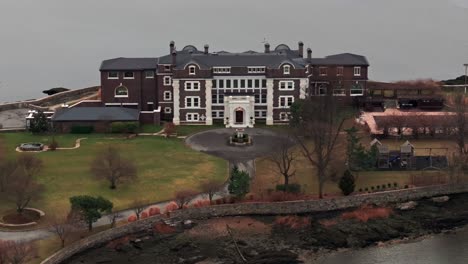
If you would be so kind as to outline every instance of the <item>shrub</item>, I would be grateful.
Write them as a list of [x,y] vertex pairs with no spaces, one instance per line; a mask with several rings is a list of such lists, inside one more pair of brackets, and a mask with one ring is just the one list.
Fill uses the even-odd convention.
[[377,187],[377,190],[380,190],[380,185],[375,186]]
[[177,203],[173,202],[172,202],[168,204],[165,209],[167,213],[168,212],[171,212],[177,210],[179,207]]
[[127,221],[131,223],[131,222],[135,222],[137,219],[136,215],[132,215],[128,217]]
[[111,132],[114,133],[132,133],[132,134],[137,132],[139,126],[138,122],[113,122],[111,125]]
[[357,191],[362,192],[363,192],[363,189],[361,188]]
[[232,170],[231,176],[228,188],[230,194],[232,194],[239,198],[243,198],[249,191],[250,187],[250,177],[248,173],[244,171],[239,171],[237,167],[234,167]]
[[171,137],[169,136],[176,133],[176,127],[174,123],[170,122],[169,123],[165,123],[164,126],[164,133],[166,137]]
[[146,212],[142,212],[140,217],[142,218],[140,219],[144,219],[149,217],[149,213],[145,211]]
[[398,187],[398,183],[394,182],[393,184],[396,189]]
[[405,185],[404,188],[407,189],[410,187],[407,185]]
[[344,213],[340,216],[344,219],[355,219],[359,220],[363,222],[367,222],[369,219],[382,218],[388,218],[391,213],[392,213],[392,209],[390,208],[374,208],[371,206],[365,205],[353,211]]
[[393,186],[391,185],[393,184],[389,183],[387,184],[388,188],[391,188]]
[[373,186],[371,186],[371,190],[374,191],[375,187]]
[[364,190],[367,192],[369,190],[368,186],[367,188],[366,186]]
[[301,189],[301,186],[298,184],[289,184],[287,185],[281,184],[277,185],[276,186],[276,191],[281,191],[291,193],[300,193]]
[[56,138],[52,138],[52,140],[50,144],[48,145],[48,149],[52,151],[55,151],[58,147],[58,142],[54,139]]
[[70,132],[73,134],[89,134],[93,132],[94,131],[94,127],[93,126],[75,125],[76,126],[72,126]]
[[149,216],[159,215],[161,212],[159,207],[151,207],[149,210]]
[[384,184],[382,184],[382,189],[386,189],[386,185]]
[[339,182],[339,187],[344,195],[346,196],[349,195],[354,192],[355,188],[355,179],[354,177],[349,170],[346,170],[341,178]]

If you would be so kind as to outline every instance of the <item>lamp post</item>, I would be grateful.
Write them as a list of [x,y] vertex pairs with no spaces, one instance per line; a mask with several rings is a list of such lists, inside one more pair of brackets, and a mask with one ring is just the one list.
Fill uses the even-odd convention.
[[468,78],[468,63],[466,64],[464,64],[465,70],[465,85],[464,89],[465,87],[464,91],[466,95],[467,92]]

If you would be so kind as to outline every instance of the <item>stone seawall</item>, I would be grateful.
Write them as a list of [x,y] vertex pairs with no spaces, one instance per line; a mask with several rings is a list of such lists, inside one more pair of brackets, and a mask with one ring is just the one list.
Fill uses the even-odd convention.
[[[171,214],[171,218],[182,220],[185,219],[204,219],[214,217],[249,215],[278,215],[310,213],[351,208],[359,206],[366,203],[381,204],[414,200],[436,196],[468,192],[468,184],[462,184],[458,185],[444,185],[401,190],[383,192],[330,199],[303,201],[299,201],[268,203],[246,203],[221,205],[199,208],[191,208],[173,212]],[[107,242],[127,235],[151,230],[152,225],[166,217],[159,215],[112,229],[107,230],[83,239],[57,252],[42,262],[40,264],[58,264],[79,253],[92,248],[101,246]]]
[[34,100],[33,100],[3,104],[0,104],[0,111],[13,110],[15,109],[30,108],[38,110],[47,110],[49,106],[60,104],[64,102],[74,100],[84,96],[98,91],[100,87],[98,86],[94,86],[86,88],[73,90],[60,93]]

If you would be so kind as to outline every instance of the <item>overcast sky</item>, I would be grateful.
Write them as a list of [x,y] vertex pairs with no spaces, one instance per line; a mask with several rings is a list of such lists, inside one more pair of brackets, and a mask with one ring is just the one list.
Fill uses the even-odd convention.
[[178,49],[191,43],[201,49],[204,44],[209,44],[211,50],[243,51],[248,50],[263,50],[263,39],[267,40],[273,48],[278,44],[283,43],[295,48],[299,39],[312,49],[314,57],[344,52],[349,52],[366,55],[371,65],[369,79],[387,81],[421,78],[445,79],[463,75],[462,63],[468,63],[468,0],[268,0],[173,0],[169,1],[147,0],[81,0],[77,1],[55,0],[0,0],[0,102],[40,97],[42,90],[54,87],[80,88],[99,84],[99,67],[102,60],[117,57],[156,57],[167,53],[169,41],[174,40]]

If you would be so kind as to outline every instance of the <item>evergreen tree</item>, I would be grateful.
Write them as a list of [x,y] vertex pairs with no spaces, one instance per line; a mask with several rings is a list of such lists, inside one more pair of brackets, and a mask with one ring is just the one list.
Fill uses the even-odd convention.
[[86,195],[82,195],[80,196],[75,196],[70,198],[70,200],[72,211],[79,213],[83,220],[87,223],[89,231],[92,231],[92,224],[101,218],[103,213],[110,213],[113,207],[113,203],[110,201],[100,196],[98,197],[94,197]]
[[354,177],[349,170],[346,170],[344,174],[341,178],[339,183],[339,187],[344,195],[347,196],[354,192],[355,188],[355,179]]
[[32,133],[44,133],[48,131],[49,130],[49,126],[48,121],[46,116],[42,111],[38,111],[38,112],[33,114],[33,118],[30,122],[30,124],[29,128]]
[[232,170],[230,181],[228,188],[230,194],[234,195],[239,198],[243,197],[249,192],[250,188],[250,177],[248,173],[244,171],[241,171],[235,166]]

